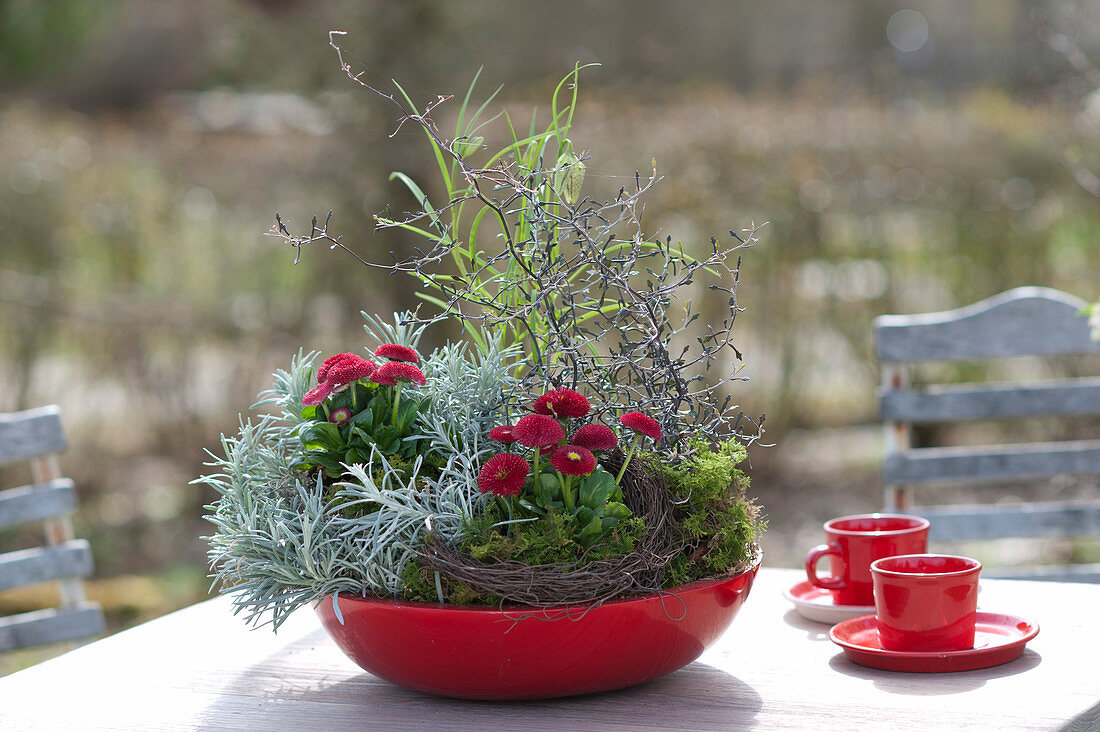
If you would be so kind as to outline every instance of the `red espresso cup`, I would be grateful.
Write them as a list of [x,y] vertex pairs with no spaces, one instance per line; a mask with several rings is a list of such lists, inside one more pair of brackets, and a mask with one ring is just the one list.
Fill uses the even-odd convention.
[[871,564],[880,645],[885,650],[915,652],[953,651],[971,649],[974,644],[980,562],[972,558],[948,555],[917,554],[879,559]]
[[[837,605],[870,606],[874,604],[873,586],[870,567],[871,563],[880,558],[903,554],[917,554],[926,552],[929,523],[926,519],[910,515],[876,514],[846,516],[832,519],[823,524],[828,543],[812,548],[807,555],[805,565],[807,577],[811,584],[831,591]],[[825,556],[829,556],[830,576],[822,577],[817,574],[817,562]]]

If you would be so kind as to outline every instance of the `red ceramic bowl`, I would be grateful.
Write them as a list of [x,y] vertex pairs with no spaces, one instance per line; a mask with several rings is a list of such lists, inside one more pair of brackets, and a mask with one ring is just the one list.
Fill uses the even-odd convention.
[[760,564],[759,559],[751,569],[730,578],[700,581],[673,589],[667,593],[609,602],[588,610],[584,607],[544,611],[520,606],[509,608],[471,608],[340,595],[339,603],[343,624],[337,619],[331,598],[320,602],[315,608],[329,634],[347,655],[368,672],[406,688],[449,697],[488,700],[538,699],[593,693],[623,688],[655,679],[691,663],[726,630],[747,597]]

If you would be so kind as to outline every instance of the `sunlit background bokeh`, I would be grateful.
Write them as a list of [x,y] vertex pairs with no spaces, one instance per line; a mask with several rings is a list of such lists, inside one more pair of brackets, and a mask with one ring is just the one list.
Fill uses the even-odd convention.
[[[362,346],[359,310],[385,313],[416,304],[409,282],[375,276],[338,251],[305,250],[300,264],[278,239],[264,236],[278,210],[294,229],[333,209],[333,227],[364,258],[381,259],[414,243],[396,234],[372,234],[372,213],[415,204],[387,174],[403,169],[432,189],[434,158],[413,132],[397,134],[393,109],[353,85],[340,71],[325,32],[344,28],[351,61],[376,85],[397,78],[418,102],[464,90],[480,67],[482,97],[503,84],[498,100],[525,119],[576,61],[602,64],[584,72],[573,141],[591,154],[584,193],[609,197],[654,159],[663,179],[645,208],[646,227],[692,247],[705,245],[709,236],[767,221],[761,244],[743,253],[738,341],[749,381],[735,385],[734,398],[752,416],[766,412],[769,448],[752,448],[753,491],[772,519],[764,550],[772,565],[795,566],[827,517],[878,508],[880,442],[870,328],[876,314],[949,309],[1024,283],[1053,286],[1091,300],[1100,295],[1100,76],[1100,2],[838,0],[830,3],[613,0],[602,2],[199,0],[185,3],[6,0],[0,3],[0,411],[60,403],[72,444],[62,463],[81,493],[77,534],[90,539],[98,566],[88,594],[104,603],[114,630],[206,597],[202,509],[214,496],[189,482],[202,471],[203,456],[299,347],[333,353]],[[0,595],[0,615],[37,603],[33,590]],[[4,549],[26,538],[8,531]]]

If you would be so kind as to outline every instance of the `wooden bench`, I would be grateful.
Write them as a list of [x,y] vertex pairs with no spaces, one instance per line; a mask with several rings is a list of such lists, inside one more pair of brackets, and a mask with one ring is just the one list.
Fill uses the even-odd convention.
[[0,617],[0,653],[23,648],[67,642],[99,635],[104,629],[104,617],[98,604],[86,601],[82,578],[90,575],[94,566],[88,541],[75,539],[70,515],[76,508],[77,500],[73,482],[61,476],[57,454],[67,446],[58,407],[51,406],[14,413],[0,414],[0,465],[29,461],[32,484],[0,491],[0,530],[33,522],[44,522],[45,546],[0,553],[0,591],[56,580],[59,588],[59,607]]
[[[1022,356],[1069,356],[1100,353],[1100,344],[1091,340],[1089,326],[1081,311],[1086,302],[1057,290],[1022,286],[958,310],[914,315],[888,315],[877,318],[873,325],[876,353],[882,369],[880,412],[886,431],[886,453],[883,466],[885,510],[911,512],[930,519],[932,540],[980,540],[1019,537],[1100,536],[1100,501],[1084,501],[913,507],[911,488],[919,485],[1033,482],[1061,475],[1100,475],[1100,439],[973,446],[913,447],[913,425],[1047,417],[1079,417],[1100,414],[1100,377],[1052,379],[1023,383],[977,383],[910,386],[910,366],[923,362],[991,361]],[[988,574],[1025,578],[1100,582],[1100,564],[1008,569]]]

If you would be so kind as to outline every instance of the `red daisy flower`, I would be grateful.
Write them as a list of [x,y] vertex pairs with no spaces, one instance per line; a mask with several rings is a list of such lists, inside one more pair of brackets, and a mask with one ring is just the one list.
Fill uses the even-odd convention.
[[327,383],[322,383],[305,393],[303,400],[303,405],[314,406],[321,404],[329,395],[333,390],[333,386]]
[[588,475],[596,468],[596,459],[592,452],[585,448],[575,445],[568,445],[557,448],[548,460],[554,468],[564,475]]
[[329,421],[339,426],[348,422],[351,417],[351,410],[345,407],[334,409],[330,414]]
[[350,384],[361,379],[369,377],[379,367],[375,363],[350,353],[341,353],[326,359],[318,371],[318,386],[307,392],[303,398],[303,405],[317,405],[324,401],[332,392],[341,390]]
[[482,467],[478,477],[479,492],[503,496],[517,495],[521,493],[530,472],[530,467],[525,459],[513,453],[503,453],[490,458]]
[[489,439],[507,444],[515,442],[517,438],[513,433],[514,427],[509,425],[492,428],[488,434]]
[[390,361],[377,368],[371,376],[371,380],[382,385],[394,385],[398,380],[412,382],[422,386],[426,383],[425,374],[418,368],[410,364],[397,361]]
[[384,386],[394,386],[398,382],[390,375],[381,373],[382,369],[380,368],[371,375],[370,380],[372,382]]
[[552,417],[544,415],[535,414],[522,417],[513,428],[513,433],[519,443],[526,446],[540,448],[557,444],[565,438],[564,429],[558,421]]
[[546,393],[536,399],[533,405],[533,411],[538,414],[554,416],[558,418],[582,418],[588,414],[590,407],[588,400],[582,395],[575,391],[565,388],[559,388]]
[[384,344],[375,349],[374,355],[380,358],[385,358],[390,360],[417,364],[421,361],[417,352],[411,348],[404,345],[392,344]]
[[659,423],[651,417],[639,412],[630,412],[622,416],[619,420],[621,424],[636,432],[651,438],[655,441],[659,441],[662,436],[662,431]]
[[602,424],[590,424],[577,429],[572,438],[571,443],[593,451],[604,451],[614,449],[618,443],[618,439],[613,430]]
[[351,353],[342,353],[325,360],[318,372],[318,383],[329,383],[334,387],[343,386],[360,379],[369,377],[378,366],[373,362]]
[[318,383],[324,383],[327,378],[327,374],[332,365],[353,354],[345,353],[341,353],[330,357],[325,360],[318,371],[317,376]]

